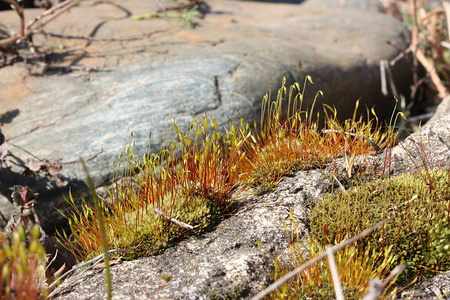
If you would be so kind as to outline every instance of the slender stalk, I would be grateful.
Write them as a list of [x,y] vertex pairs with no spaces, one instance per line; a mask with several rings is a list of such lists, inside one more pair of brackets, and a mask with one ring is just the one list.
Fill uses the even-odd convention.
[[339,280],[339,275],[336,263],[334,258],[334,254],[332,250],[330,245],[327,245],[326,249],[326,253],[329,263],[329,265],[332,277],[333,285],[335,290],[336,300],[344,300],[344,296],[343,292],[342,287]]
[[[253,300],[259,300],[270,293],[276,290],[281,285],[306,269],[311,266],[325,258],[327,256],[327,252],[325,252],[320,255],[310,260],[306,263],[297,268],[285,275],[265,289],[250,299]],[[331,250],[333,253],[337,251],[367,235],[388,221],[388,219],[385,219],[374,225],[366,229],[362,232],[348,240],[337,245],[332,247]]]
[[94,203],[97,213],[101,234],[102,244],[104,252],[105,269],[105,273],[107,289],[107,299],[109,300],[112,298],[111,279],[109,259],[108,244],[103,216],[103,212],[100,206],[99,199],[94,187],[93,181],[88,172],[87,166],[82,158],[79,158],[87,178],[87,182],[91,193],[93,198]]

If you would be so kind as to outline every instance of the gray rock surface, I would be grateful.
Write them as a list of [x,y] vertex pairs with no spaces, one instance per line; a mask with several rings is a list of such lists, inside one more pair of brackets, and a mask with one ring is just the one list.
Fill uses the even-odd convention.
[[442,117],[450,113],[450,95],[448,95],[442,99],[441,103],[437,106],[436,110],[431,118],[428,122],[431,122],[436,121]]
[[394,148],[392,152],[393,162],[391,167],[395,173],[409,171],[407,172],[412,172],[418,168],[428,168],[432,167],[437,168],[450,168],[450,114],[448,114],[435,121],[427,124],[421,128],[415,133],[409,137],[402,143]]
[[450,300],[450,272],[446,273],[440,274],[430,279],[426,280],[420,281],[404,291],[403,291],[401,299],[413,299],[417,300],[421,299],[434,300]]
[[[286,75],[288,82],[303,82],[306,75],[311,75],[318,87],[308,86],[304,107],[310,104],[319,87],[326,96],[320,100],[336,107],[341,119],[351,116],[355,101],[361,97],[360,108],[375,106],[380,118],[390,116],[394,102],[391,96],[385,97],[380,94],[379,60],[395,58],[399,50],[408,46],[409,34],[400,22],[380,13],[351,8],[328,9],[314,3],[292,4],[222,1],[214,0],[208,1],[204,19],[197,20],[198,25],[193,30],[184,28],[174,20],[160,19],[137,21],[130,16],[159,9],[156,2],[131,0],[122,3],[112,2],[85,1],[45,27],[47,31],[60,34],[93,36],[100,39],[142,37],[131,41],[91,41],[42,38],[36,34],[34,41],[40,51],[55,52],[48,57],[55,64],[98,68],[98,72],[76,72],[33,77],[22,64],[4,65],[0,70],[0,112],[1,128],[6,138],[10,153],[2,167],[0,206],[3,213],[11,212],[10,189],[14,184],[28,185],[32,190],[40,194],[36,208],[47,231],[63,221],[54,208],[63,209],[62,195],[71,189],[75,197],[86,191],[85,176],[77,160],[80,156],[85,159],[96,186],[111,183],[114,161],[127,145],[131,131],[137,132],[134,139],[138,158],[148,149],[148,135],[152,133],[151,151],[158,151],[161,139],[167,137],[174,120],[183,132],[194,117],[216,118],[220,128],[228,126],[228,118],[235,119],[241,115],[251,122],[260,116],[261,101],[269,85],[275,90],[280,86],[282,77]],[[24,175],[24,164],[29,160],[59,160],[63,167],[59,174],[49,175],[42,169],[35,175]],[[400,91],[409,87],[410,72],[402,59],[393,68],[394,79]],[[12,12],[2,12],[1,21],[13,28],[17,24],[17,16]],[[39,10],[26,11],[27,20],[38,14]],[[57,51],[58,41],[66,48]],[[387,45],[387,41],[395,44],[397,48]],[[67,186],[57,186],[67,181]],[[167,6],[176,3],[168,1]]]
[[[259,197],[240,195],[243,199],[238,202],[232,215],[224,219],[214,231],[190,238],[182,242],[174,248],[168,249],[164,254],[154,257],[143,258],[133,261],[125,261],[112,267],[113,299],[148,299],[154,294],[155,299],[224,299],[228,296],[232,299],[247,299],[260,291],[274,280],[266,272],[274,269],[271,254],[286,255],[288,247],[288,237],[283,227],[283,222],[291,229],[289,210],[293,210],[294,217],[301,237],[305,237],[307,230],[307,213],[314,203],[323,198],[325,192],[331,185],[330,179],[326,178],[321,170],[298,172],[295,177],[283,179],[275,192]],[[89,270],[80,277],[76,274],[60,286],[58,299],[104,299],[106,293],[104,277],[104,270]],[[172,278],[165,288],[156,292],[161,282],[160,275],[168,275]],[[259,240],[262,248],[257,246]]]
[[[324,170],[299,171],[292,177],[283,178],[274,192],[258,197],[243,194],[232,215],[224,219],[214,231],[189,238],[163,254],[155,257],[142,258],[135,261],[121,263],[112,267],[113,299],[147,299],[153,295],[157,299],[223,299],[227,296],[239,299],[249,299],[271,282],[271,277],[264,272],[273,269],[273,258],[276,254],[286,259],[287,251],[288,237],[282,225],[284,223],[291,229],[289,210],[293,211],[294,218],[299,230],[300,238],[304,240],[308,231],[308,214],[313,205],[322,199],[326,193],[338,188],[326,170],[333,169],[333,162]],[[385,157],[389,161],[386,170],[394,176],[407,171],[414,171],[414,164],[420,167],[420,156],[432,159],[430,166],[448,166],[450,151],[450,114],[446,117],[425,126],[422,131],[414,134],[406,141],[396,146],[391,155],[384,153],[372,157],[374,163],[378,164],[378,168],[384,167]],[[61,285],[57,299],[104,299],[105,291],[104,270],[89,270],[83,274],[74,276]],[[436,294],[436,290],[443,294],[449,287],[446,273],[431,279],[418,282],[403,293],[404,299],[440,299]],[[161,283],[158,275],[170,275],[172,279],[162,290],[156,291]],[[337,172],[345,172],[343,159],[336,159]],[[416,148],[410,144],[420,145],[421,141],[428,146]],[[261,241],[262,249],[256,246],[257,240]]]

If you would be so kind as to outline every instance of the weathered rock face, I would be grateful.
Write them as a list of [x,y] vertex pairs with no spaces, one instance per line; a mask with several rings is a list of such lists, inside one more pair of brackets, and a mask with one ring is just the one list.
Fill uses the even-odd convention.
[[[261,197],[248,197],[237,203],[235,213],[222,221],[214,231],[190,238],[182,242],[174,248],[168,249],[164,254],[154,257],[149,257],[122,263],[112,267],[113,299],[149,299],[154,292],[155,299],[223,299],[227,296],[231,299],[247,299],[259,292],[273,280],[266,272],[273,269],[272,257],[268,253],[284,254],[288,248],[288,237],[283,227],[283,222],[291,229],[289,210],[293,210],[300,236],[304,237],[307,231],[307,213],[314,203],[320,200],[332,183],[326,178],[321,170],[313,170],[298,173],[295,177],[283,179],[276,191]],[[103,299],[105,294],[104,272],[100,270],[89,271],[75,283],[71,279],[64,283],[57,299]],[[155,292],[161,283],[160,275],[168,275],[173,277],[166,287],[159,292]],[[260,240],[262,248],[257,246]]]
[[[323,199],[325,192],[338,188],[326,170],[333,169],[331,165],[322,170],[300,171],[293,177],[284,178],[273,192],[260,197],[245,197],[237,203],[234,214],[221,222],[214,231],[189,238],[163,254],[155,257],[142,258],[135,261],[121,263],[112,267],[113,299],[147,299],[153,296],[157,299],[227,299],[234,299],[249,299],[274,280],[265,272],[273,269],[273,256],[277,255],[286,258],[288,236],[283,227],[284,222],[291,231],[289,213],[291,209],[301,239],[305,239],[308,228],[308,213],[315,203]],[[391,155],[385,153],[373,156],[373,162],[378,164],[378,169],[382,168],[387,159],[386,171],[391,170],[394,176],[406,171],[415,171],[415,164],[419,167],[424,153],[429,166],[448,166],[450,151],[450,114],[438,121],[424,126],[423,130],[414,134],[405,141],[394,148]],[[91,270],[79,277],[75,276],[62,284],[58,299],[103,299],[105,294],[104,270]],[[407,299],[441,299],[436,295],[437,291],[443,294],[448,287],[447,277],[443,274],[427,281],[423,281],[409,288],[405,296],[415,296]],[[169,275],[172,279],[162,290],[156,291],[162,282],[157,275]],[[343,159],[336,160],[337,168],[345,172]],[[257,241],[261,242],[262,248],[256,246]]]
[[[0,120],[11,154],[2,166],[0,209],[6,213],[11,212],[10,189],[14,184],[28,185],[33,191],[40,194],[36,208],[47,230],[63,221],[54,208],[62,208],[62,197],[71,188],[74,196],[86,191],[85,176],[78,162],[79,156],[85,159],[96,186],[109,183],[112,179],[113,161],[127,146],[131,130],[135,132],[136,153],[140,157],[148,148],[148,136],[151,131],[153,140],[150,151],[158,151],[161,139],[165,139],[175,120],[183,132],[194,117],[216,118],[220,128],[228,126],[228,119],[242,116],[250,122],[259,118],[261,101],[269,85],[276,91],[285,75],[288,83],[303,82],[306,75],[311,75],[317,87],[309,86],[304,106],[310,105],[319,87],[326,96],[319,100],[336,107],[342,119],[351,116],[355,101],[361,97],[361,108],[375,106],[380,119],[390,115],[394,102],[391,96],[381,96],[379,61],[393,59],[400,49],[407,47],[410,36],[402,24],[370,7],[327,8],[313,0],[302,4],[289,4],[209,0],[204,17],[193,30],[183,28],[177,23],[163,19],[136,21],[129,16],[159,9],[154,1],[127,1],[119,5],[103,2],[87,1],[65,13],[63,17],[44,28],[50,32],[68,35],[90,35],[100,39],[116,38],[121,39],[146,34],[148,38],[125,41],[97,41],[45,40],[36,35],[33,42],[44,50],[49,45],[61,42],[68,50],[50,57],[65,64],[99,67],[99,72],[60,74],[36,77],[30,77],[21,64],[5,65],[0,70]],[[38,179],[33,175],[22,175],[27,159],[42,161],[60,159],[63,168],[58,175],[53,175]],[[398,91],[409,87],[409,69],[402,59],[392,69]],[[14,27],[18,18],[11,12],[2,12],[2,22]],[[27,18],[31,19],[38,11],[26,11]],[[66,187],[58,187],[66,181]],[[397,47],[387,45],[388,41]]]

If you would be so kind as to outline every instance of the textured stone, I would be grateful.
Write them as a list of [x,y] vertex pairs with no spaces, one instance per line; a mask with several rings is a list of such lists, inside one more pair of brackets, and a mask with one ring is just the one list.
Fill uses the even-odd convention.
[[[159,256],[143,258],[133,261],[125,261],[112,267],[113,299],[149,299],[154,292],[155,299],[223,299],[228,296],[232,299],[248,299],[260,291],[273,280],[267,272],[273,270],[273,254],[286,255],[288,247],[288,236],[283,227],[283,222],[291,229],[289,210],[293,211],[294,219],[298,227],[300,237],[304,238],[307,231],[307,214],[313,203],[320,201],[331,184],[321,170],[301,171],[294,177],[282,179],[275,192],[259,197],[241,195],[243,199],[236,204],[234,213],[223,220],[214,231],[190,238],[182,242],[174,248],[169,249]],[[104,270],[90,270],[78,278],[79,272],[60,286],[58,299],[104,299],[106,293],[104,275]],[[170,275],[172,280],[162,290],[155,292],[161,283],[160,275]],[[257,246],[259,240],[262,247]]]
[[[291,210],[298,229],[300,239],[305,240],[308,229],[308,215],[311,208],[324,197],[326,193],[338,187],[327,172],[335,166],[339,172],[344,172],[344,159],[338,159],[323,170],[299,171],[292,177],[286,177],[281,180],[274,192],[258,197],[243,194],[240,201],[236,203],[234,213],[221,221],[215,230],[183,241],[174,248],[169,249],[162,255],[121,263],[112,267],[113,299],[147,299],[152,296],[158,299],[223,299],[227,296],[239,299],[249,299],[269,284],[273,279],[265,272],[273,270],[273,260],[274,254],[287,259],[288,237],[282,223],[286,224],[289,232],[292,228],[289,217],[289,211]],[[414,150],[410,143],[426,142],[430,132],[434,132],[433,137],[440,136],[444,143],[430,142],[429,146],[423,148],[425,156],[434,160],[429,165],[437,166],[448,165],[450,149],[447,145],[450,138],[448,127],[450,114],[438,121],[426,125],[421,132],[413,134],[409,139],[393,149],[393,155],[387,157],[391,164],[389,169],[394,176],[406,171],[405,164],[409,166],[408,171],[414,171],[420,157],[416,151],[409,151],[410,157],[404,149]],[[77,274],[62,284],[57,299],[104,299],[105,293],[104,270],[90,270],[81,275]],[[405,299],[441,299],[436,294],[437,290],[442,294],[449,290],[447,274],[441,274],[431,279],[422,280],[402,293]],[[172,279],[163,290],[156,291],[161,282],[158,275],[169,275]],[[378,163],[381,168],[386,157],[384,153],[372,157],[374,163]],[[256,247],[257,241],[261,242],[262,248]]]

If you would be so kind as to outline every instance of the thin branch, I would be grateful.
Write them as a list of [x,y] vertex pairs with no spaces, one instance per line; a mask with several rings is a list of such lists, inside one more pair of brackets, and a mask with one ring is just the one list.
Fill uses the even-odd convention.
[[0,40],[0,52],[2,52],[8,54],[17,54],[17,50],[15,47],[16,43],[20,40],[20,38],[16,36],[14,36],[12,37]]
[[[325,258],[327,255],[327,253],[322,253],[322,254],[310,260],[306,263],[295,269],[282,277],[274,283],[261,292],[255,296],[250,300],[259,300],[270,293],[274,291],[281,285],[306,269],[311,266]],[[357,235],[348,240],[337,245],[331,248],[332,252],[335,252],[354,242],[367,235],[384,224],[390,220],[384,219],[378,223],[366,229]]]
[[[75,5],[82,1],[83,0],[67,0],[63,2],[62,2],[48,10],[47,10],[42,14],[35,17],[28,25],[27,29],[29,29],[37,22],[43,18],[54,13],[60,9],[61,9],[70,4],[73,2],[76,2],[72,5]],[[71,7],[69,7],[65,9],[58,13],[58,15],[62,12],[66,10]],[[41,24],[41,26],[42,26],[49,22],[50,20],[45,21],[47,22]],[[10,0],[5,0],[8,1]],[[50,19],[52,20],[53,18]]]
[[386,80],[386,75],[385,66],[386,60],[380,60],[380,66],[381,84],[381,90],[383,95],[386,96],[388,95]]
[[[88,73],[97,71],[100,69],[97,67],[91,67],[74,65],[64,66],[56,66],[50,65],[44,62],[37,62],[37,65],[43,67],[45,71],[52,70],[63,72],[67,73],[71,71],[79,71],[88,72]],[[76,163],[74,162],[68,162],[71,163]]]
[[53,33],[45,31],[41,29],[37,30],[33,30],[33,34],[42,34],[47,37],[51,37],[63,39],[73,39],[86,40],[90,42],[92,41],[97,42],[103,42],[128,41],[143,40],[141,39],[147,38],[155,34],[160,33],[167,32],[167,30],[161,30],[155,31],[137,36],[133,36],[124,38],[104,38],[88,37],[80,35],[66,35]]
[[364,296],[362,300],[377,300],[381,296],[383,292],[394,278],[397,276],[405,269],[406,265],[402,264],[403,265],[396,266],[389,275],[383,282],[379,278],[375,278],[369,281],[368,289],[368,293]]
[[430,76],[438,91],[438,96],[442,99],[449,94],[448,90],[446,89],[441,80],[432,62],[428,61],[428,60],[422,50],[417,47],[415,47],[415,53],[417,58],[426,69]]
[[16,11],[20,18],[20,37],[23,38],[25,37],[24,22],[24,20],[23,7],[18,4],[15,0],[0,0],[8,4]]
[[338,184],[340,188],[343,192],[345,192],[345,188],[334,174],[331,174],[334,179]]
[[394,66],[397,62],[398,61],[403,58],[407,59],[407,54],[412,51],[412,49],[413,45],[416,45],[417,43],[413,44],[412,44],[406,49],[401,51],[396,57],[389,61],[389,64],[392,66]]
[[168,220],[174,223],[183,228],[193,230],[194,228],[194,227],[190,225],[177,220],[169,216],[157,208],[154,208],[155,213],[156,213],[162,216]]
[[389,65],[385,60],[386,72],[388,78],[392,93],[394,97],[398,98],[398,95],[397,90],[395,86],[395,84],[393,80],[393,76]]
[[[95,266],[97,264],[104,258],[105,254],[106,253],[103,253],[86,262],[79,264],[75,266],[70,270],[65,273],[54,282],[47,288],[47,291],[49,291],[53,288],[62,280],[77,270],[87,265],[92,264],[89,268],[85,269],[84,271]],[[118,249],[108,250],[108,254],[116,253],[118,252],[122,253],[127,251],[129,250]],[[58,289],[59,288],[57,288],[44,299],[49,299],[57,293]]]
[[58,255],[58,249],[56,249],[55,254],[52,259],[47,265],[44,270],[44,271],[39,280],[39,282],[38,286],[41,287],[42,285],[42,281],[43,279],[46,275],[46,273],[50,266],[56,259]]

